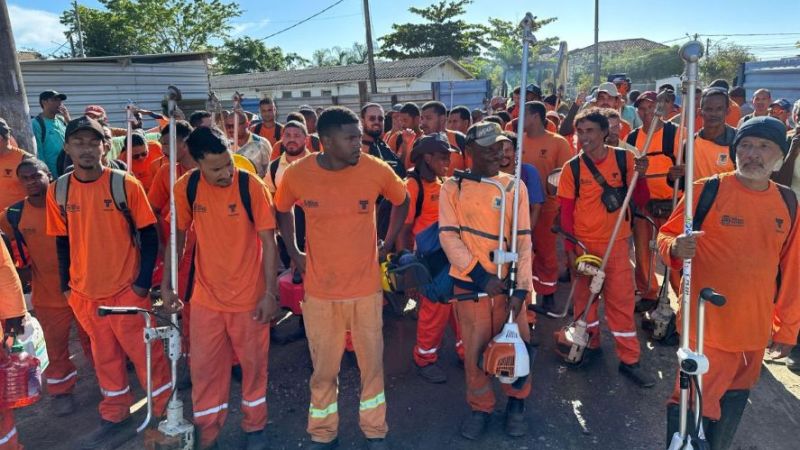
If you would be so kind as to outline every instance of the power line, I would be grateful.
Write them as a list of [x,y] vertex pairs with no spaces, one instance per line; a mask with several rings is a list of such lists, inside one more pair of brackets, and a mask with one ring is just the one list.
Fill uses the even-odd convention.
[[269,35],[260,40],[266,40],[270,38],[294,28],[322,14],[336,6],[342,3],[345,0],[338,0],[332,4],[327,7],[308,17],[299,21],[291,26],[287,27]]

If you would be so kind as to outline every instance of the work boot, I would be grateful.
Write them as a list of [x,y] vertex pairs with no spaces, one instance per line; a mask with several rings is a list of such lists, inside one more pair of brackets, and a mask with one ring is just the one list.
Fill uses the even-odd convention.
[[75,412],[76,407],[75,405],[74,396],[70,393],[63,394],[55,395],[52,399],[52,407],[53,411],[56,416],[61,417],[69,415]]
[[86,450],[99,448],[107,444],[110,439],[117,437],[131,422],[129,418],[117,423],[101,419],[100,426],[90,433],[80,442],[81,448]]
[[796,373],[800,373],[800,345],[796,345],[789,354],[786,358],[786,365],[788,369]]
[[655,381],[651,375],[647,374],[638,362],[631,364],[627,364],[620,362],[619,367],[619,371],[639,386],[643,388],[650,388],[655,385]]
[[417,366],[417,373],[421,378],[430,383],[439,384],[446,383],[447,379],[446,373],[435,363],[433,363],[423,366]]
[[711,422],[708,428],[710,432],[709,440],[712,450],[725,450],[731,447],[735,434],[740,422],[750,394],[750,390],[729,390],[720,398],[721,415],[719,421]]
[[652,299],[642,298],[635,304],[635,313],[644,313],[649,312],[653,310],[657,307],[659,302],[657,299]]
[[246,432],[246,450],[266,450],[269,448],[267,438],[262,428],[262,430],[251,432]]
[[554,294],[548,294],[546,295],[542,295],[541,299],[541,303],[537,302],[535,305],[531,305],[533,310],[537,313],[547,315],[548,312],[552,312],[554,307]]
[[338,448],[339,444],[338,437],[327,443],[313,441],[312,440],[310,444],[307,448],[307,450],[333,450]]
[[390,448],[388,444],[384,438],[367,438],[366,441],[366,448],[372,450],[387,450]]
[[528,425],[525,419],[525,406],[524,399],[509,397],[506,408],[506,415],[505,430],[508,435],[512,437],[520,437],[526,435],[528,430]]
[[490,414],[482,411],[472,411],[470,415],[462,422],[461,429],[461,435],[466,438],[472,440],[476,440],[480,438],[484,432],[490,420]]

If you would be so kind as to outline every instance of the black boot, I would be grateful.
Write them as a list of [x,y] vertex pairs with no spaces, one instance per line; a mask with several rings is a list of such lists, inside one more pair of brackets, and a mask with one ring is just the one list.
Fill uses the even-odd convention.
[[531,305],[531,309],[537,313],[546,315],[548,312],[552,312],[554,308],[554,294],[548,294],[546,295],[542,295],[540,304],[537,300],[536,304]]
[[730,447],[740,422],[750,394],[750,390],[728,390],[722,397],[720,401],[721,411],[721,416],[719,421],[713,422],[709,425],[710,435],[709,439],[712,450],[726,450]]
[[786,362],[787,368],[791,371],[796,373],[800,373],[800,345],[796,345],[792,350],[788,357],[786,358]]
[[482,436],[490,420],[490,413],[479,411],[472,411],[470,415],[462,422],[461,429],[461,435],[466,438],[472,440],[477,440]]

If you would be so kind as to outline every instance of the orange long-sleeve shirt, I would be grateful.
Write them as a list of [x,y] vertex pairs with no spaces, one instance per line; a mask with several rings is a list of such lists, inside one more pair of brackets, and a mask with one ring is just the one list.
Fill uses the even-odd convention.
[[0,244],[0,320],[18,317],[24,315],[27,310],[24,299],[22,287],[12,258],[8,250],[5,245]]
[[[695,318],[697,297],[702,288],[711,287],[727,297],[727,303],[721,307],[709,306],[706,311],[705,342],[707,346],[731,352],[764,350],[771,337],[776,342],[794,344],[800,327],[800,279],[798,272],[800,265],[800,227],[792,225],[787,207],[773,182],[766,191],[753,191],[744,186],[733,173],[721,174],[718,194],[702,225],[705,234],[698,237],[696,255],[692,262],[691,319],[690,337],[696,336]],[[669,249],[676,237],[682,233],[684,217],[683,199],[659,233],[658,246],[662,257],[675,269],[681,268],[682,261],[671,257]],[[694,208],[696,209],[704,181],[695,182]],[[782,275],[780,288],[775,284],[779,267]]]
[[[498,189],[491,184],[464,180],[460,183],[453,178],[448,178],[440,190],[439,210],[440,242],[451,264],[450,275],[459,280],[470,282],[474,282],[470,274],[479,263],[489,275],[497,275],[497,266],[492,262],[491,253],[497,249],[497,237],[500,219],[500,199]],[[517,250],[519,255],[517,289],[531,291],[532,260],[530,219],[527,189],[520,189]],[[514,177],[501,172],[493,178],[506,186],[506,203],[504,237],[510,242],[512,226],[513,192],[510,185]],[[502,272],[504,277],[508,272],[507,265]]]

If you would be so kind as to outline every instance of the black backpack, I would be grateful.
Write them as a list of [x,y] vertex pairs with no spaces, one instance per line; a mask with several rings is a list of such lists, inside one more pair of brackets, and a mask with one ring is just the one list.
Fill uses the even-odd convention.
[[6,213],[7,220],[11,226],[19,255],[24,267],[28,263],[24,249],[25,244],[26,245],[24,237],[19,228],[22,213],[26,200],[24,199],[9,206]]
[[418,188],[418,193],[415,204],[415,212],[414,219],[416,220],[421,215],[424,199],[424,188],[421,176],[416,170],[413,169],[408,172],[408,178],[415,180]]
[[[670,158],[674,165],[675,161],[674,150],[675,137],[677,133],[677,126],[670,122],[664,122],[662,136],[662,140],[661,151],[657,152],[651,152],[646,155],[650,156],[654,156],[662,154]],[[639,133],[641,129],[641,126],[632,131],[626,138],[627,143],[634,147]]]
[[[274,129],[274,138],[276,142],[281,139],[283,129],[283,125],[277,122],[276,121]],[[254,134],[261,136],[260,133],[263,127],[263,122],[259,122],[253,130]]]

